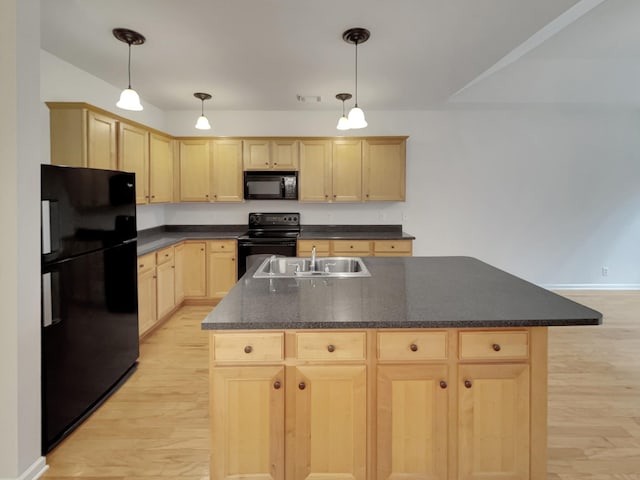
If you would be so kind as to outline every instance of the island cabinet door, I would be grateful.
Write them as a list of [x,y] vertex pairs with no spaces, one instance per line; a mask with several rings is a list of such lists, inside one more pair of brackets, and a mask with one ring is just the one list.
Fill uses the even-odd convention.
[[228,480],[241,478],[247,480],[284,480],[284,380],[284,366],[243,366],[241,367],[213,367],[212,372],[212,385],[210,415],[212,443],[211,462],[211,480]]
[[294,463],[292,480],[366,480],[367,414],[366,365],[337,365],[335,366],[300,366],[295,368],[294,381],[289,393],[294,399],[294,428],[293,439],[289,444],[288,454]]
[[377,382],[377,480],[447,480],[448,442],[448,388],[447,367],[443,365],[384,365],[378,367]]
[[458,456],[459,478],[467,480],[487,480],[499,478],[503,480],[522,480],[529,479],[530,455],[530,431],[529,366],[525,364],[493,364],[491,365],[464,365],[459,367],[458,437],[459,445]]

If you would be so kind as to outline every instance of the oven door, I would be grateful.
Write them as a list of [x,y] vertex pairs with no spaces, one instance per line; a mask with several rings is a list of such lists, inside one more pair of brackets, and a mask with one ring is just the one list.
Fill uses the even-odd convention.
[[240,239],[238,242],[238,279],[256,262],[256,258],[252,255],[279,255],[291,257],[295,257],[297,250],[297,244],[295,239],[286,240],[278,239]]

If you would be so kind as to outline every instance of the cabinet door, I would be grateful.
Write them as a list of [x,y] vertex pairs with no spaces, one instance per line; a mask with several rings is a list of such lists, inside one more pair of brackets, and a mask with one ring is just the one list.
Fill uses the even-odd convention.
[[362,200],[362,140],[344,139],[342,140],[334,140],[333,144],[332,167],[332,192],[333,201],[338,202],[358,202]]
[[88,151],[88,159],[87,166],[92,168],[117,170],[117,120],[91,111],[87,111]]
[[335,366],[300,366],[295,368],[293,389],[295,408],[295,422],[294,441],[288,454],[292,456],[294,473],[292,478],[299,480],[317,480],[330,478],[360,480],[366,480],[366,445],[367,441],[366,408],[367,403],[366,384],[366,367],[362,365],[337,365]]
[[150,329],[157,322],[156,291],[156,269],[154,267],[138,274],[138,312],[139,332],[140,336]]
[[148,186],[149,172],[149,147],[148,132],[143,129],[123,122],[119,122],[118,149],[118,156],[119,170],[135,173],[136,201],[137,204],[145,204],[150,202]]
[[363,188],[365,201],[405,201],[405,139],[371,139],[363,141]]
[[332,143],[328,140],[302,140],[300,144],[299,199],[302,202],[329,202],[332,198]]
[[281,139],[271,141],[271,168],[275,170],[286,170],[293,171],[298,170],[299,158],[299,140]]
[[179,305],[183,302],[184,298],[184,244],[180,244],[174,247],[174,267],[175,275],[174,290],[175,304]]
[[443,365],[433,365],[404,364],[378,366],[377,400],[377,480],[447,480],[448,442],[447,426],[448,418],[447,367]]
[[212,369],[211,400],[210,418],[212,443],[211,468],[211,480],[236,480],[241,478],[249,480],[284,480],[284,382],[284,366],[243,366],[241,367],[216,367]]
[[208,202],[210,198],[210,176],[211,172],[210,163],[210,142],[207,140],[182,140],[180,144],[180,201],[201,201]]
[[149,183],[150,203],[165,203],[173,201],[174,167],[173,144],[171,138],[153,133],[151,133],[149,139]]
[[163,318],[166,315],[175,307],[175,270],[173,260],[157,265],[156,269],[157,283],[157,315],[159,319]]
[[242,140],[213,140],[213,159],[212,186],[213,200],[219,202],[243,202],[243,169],[242,146]]
[[463,365],[459,367],[458,436],[459,445],[458,456],[459,478],[488,480],[498,478],[507,480],[524,480],[529,478],[530,439],[529,404],[529,366],[525,364],[489,364],[485,365]]
[[237,265],[235,249],[235,241],[221,241],[219,242],[209,242],[208,269],[208,296],[212,298],[220,298],[224,297],[237,281]]
[[184,243],[184,254],[183,285],[185,298],[201,298],[206,296],[206,263],[207,259],[206,254],[206,242],[189,241]]
[[244,170],[265,170],[270,169],[271,165],[270,158],[270,142],[267,140],[245,140],[243,144]]

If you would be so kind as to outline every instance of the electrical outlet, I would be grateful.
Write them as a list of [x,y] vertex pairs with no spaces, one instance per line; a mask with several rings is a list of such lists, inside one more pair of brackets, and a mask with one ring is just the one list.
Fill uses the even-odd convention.
[[407,221],[408,219],[408,214],[405,212],[403,212],[402,215],[402,221]]
[[608,275],[608,268],[607,266],[603,266],[601,270],[602,277],[607,277]]
[[386,220],[386,213],[384,211],[380,211],[379,214],[379,220],[383,221]]

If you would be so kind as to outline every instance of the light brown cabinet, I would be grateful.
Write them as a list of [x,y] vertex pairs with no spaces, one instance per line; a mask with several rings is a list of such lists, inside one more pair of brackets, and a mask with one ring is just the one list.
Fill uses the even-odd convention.
[[219,299],[225,296],[237,281],[237,242],[234,240],[207,241],[208,261],[207,259],[208,283],[208,295],[210,298]]
[[388,139],[372,138],[363,141],[363,192],[365,201],[405,201],[406,169],[406,140],[402,138]]
[[176,306],[175,291],[175,275],[174,252],[174,247],[171,246],[156,252],[156,266],[157,288],[157,313],[159,320],[172,312]]
[[243,202],[243,171],[242,140],[216,140],[212,141],[213,156],[212,163],[212,185],[213,201],[220,202]]
[[332,162],[332,193],[331,198],[333,202],[359,202],[363,199],[362,194],[362,140],[358,139],[342,139],[333,141]]
[[278,138],[274,139],[250,139],[244,140],[243,154],[244,160],[244,170],[283,170],[294,171],[298,170],[299,158],[299,142],[297,139]]
[[[502,478],[541,480],[546,478],[546,327],[503,329],[300,330],[246,332],[211,331],[210,355],[212,451],[224,452],[212,461],[211,479],[216,480],[231,476],[259,475],[268,478],[349,478],[466,480],[472,478]],[[239,448],[241,442],[253,448]]]
[[170,137],[154,133],[149,133],[149,203],[168,203],[173,201],[174,197],[174,181],[176,176],[174,174],[174,142]]
[[158,318],[156,301],[157,297],[156,290],[156,275],[155,252],[138,257],[138,323],[139,335],[142,335],[155,325]]
[[206,285],[207,279],[207,266],[206,241],[193,241],[189,240],[184,242],[183,262],[183,286],[185,299],[202,298],[206,297],[207,293]]
[[316,256],[412,256],[412,240],[338,240],[316,239],[314,240],[298,240],[297,245],[297,255],[301,257],[306,257],[311,255],[311,249],[316,246]]
[[180,306],[183,302],[185,297],[184,288],[184,254],[185,246],[183,242],[174,247],[174,265],[175,275],[174,290],[175,304]]
[[130,124],[122,122],[118,122],[118,169],[124,171],[135,173],[136,201],[137,204],[144,204],[149,203],[150,199],[149,190],[149,135],[148,131]]
[[299,181],[299,200],[302,202],[329,202],[333,199],[332,180],[332,144],[331,140],[320,140],[304,139],[300,141],[300,169],[298,181]]
[[210,201],[210,178],[211,174],[210,165],[210,141],[206,139],[195,139],[193,140],[180,140],[179,146],[180,182],[180,201],[187,202],[206,202]]

